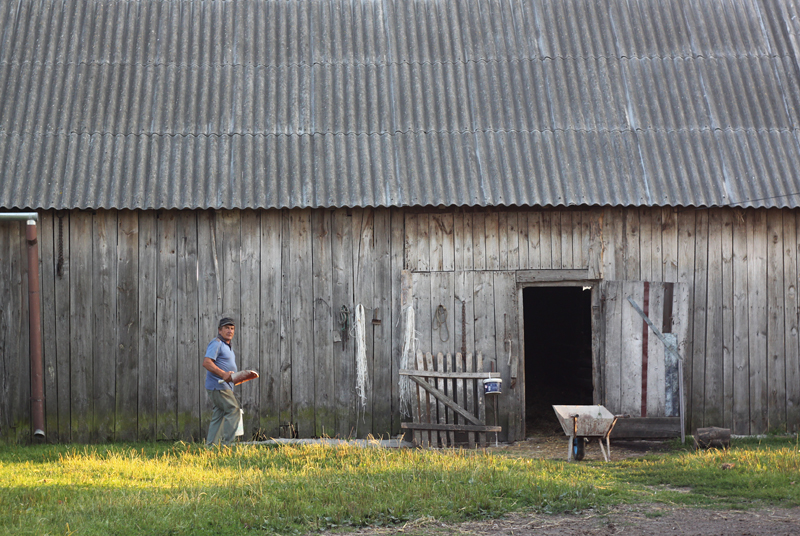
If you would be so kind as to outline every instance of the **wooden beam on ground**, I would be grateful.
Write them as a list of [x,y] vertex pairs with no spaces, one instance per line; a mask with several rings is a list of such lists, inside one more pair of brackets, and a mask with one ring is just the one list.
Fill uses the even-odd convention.
[[618,419],[610,435],[611,439],[666,439],[680,437],[681,430],[679,417],[650,417],[646,418],[638,418]]

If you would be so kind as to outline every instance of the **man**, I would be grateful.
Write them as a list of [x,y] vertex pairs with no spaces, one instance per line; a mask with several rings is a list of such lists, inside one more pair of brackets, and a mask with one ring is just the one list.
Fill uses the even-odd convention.
[[225,317],[221,319],[218,325],[218,335],[208,345],[202,366],[207,370],[205,384],[208,395],[214,407],[207,438],[207,445],[219,444],[226,445],[234,444],[236,438],[235,434],[241,417],[239,404],[233,392],[232,374],[237,371],[235,356],[230,344],[235,332],[235,325],[233,319]]

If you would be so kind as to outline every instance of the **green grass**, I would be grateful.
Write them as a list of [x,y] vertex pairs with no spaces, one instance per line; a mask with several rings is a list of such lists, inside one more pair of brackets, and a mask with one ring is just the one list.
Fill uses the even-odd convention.
[[[304,533],[324,528],[397,524],[424,518],[452,521],[500,516],[507,512],[524,510],[548,513],[574,512],[589,509],[604,510],[618,503],[664,502],[685,505],[741,508],[763,505],[800,506],[800,449],[796,438],[772,438],[760,441],[736,441],[729,451],[691,452],[678,446],[669,454],[613,463],[591,462],[572,463],[504,457],[485,452],[363,449],[358,447],[288,446],[275,447],[249,446],[218,450],[185,443],[90,446],[8,446],[0,448],[0,534],[169,534],[182,535],[262,533]],[[722,463],[734,463],[733,469],[721,470]]]

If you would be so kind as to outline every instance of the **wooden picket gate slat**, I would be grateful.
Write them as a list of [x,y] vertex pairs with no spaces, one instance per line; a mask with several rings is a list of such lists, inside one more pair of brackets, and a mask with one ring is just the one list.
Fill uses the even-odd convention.
[[502,426],[486,426],[483,380],[489,378],[499,378],[501,374],[493,372],[482,372],[482,355],[478,353],[474,364],[472,353],[451,355],[439,353],[436,358],[430,353],[417,352],[415,369],[401,369],[398,374],[408,377],[416,386],[412,400],[413,422],[403,422],[400,427],[412,431],[415,444],[427,447],[441,447],[454,446],[458,438],[455,432],[466,432],[469,448],[488,446],[486,432],[502,432]]

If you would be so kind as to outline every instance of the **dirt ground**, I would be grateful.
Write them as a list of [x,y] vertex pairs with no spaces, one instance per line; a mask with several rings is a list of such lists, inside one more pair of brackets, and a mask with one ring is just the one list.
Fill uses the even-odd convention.
[[438,536],[461,535],[488,536],[512,535],[517,536],[592,536],[630,535],[645,536],[797,536],[800,532],[800,508],[735,511],[677,508],[654,505],[622,506],[602,515],[590,512],[576,515],[559,515],[513,514],[497,520],[451,524],[444,524],[431,519],[421,519],[402,526],[389,529],[365,529],[354,532],[360,535],[401,535],[412,536],[431,535]]
[[[695,508],[683,508],[654,504],[640,505],[621,505],[602,515],[591,511],[575,515],[514,514],[495,520],[447,524],[433,519],[421,519],[391,528],[370,528],[358,530],[350,534],[374,536],[393,535],[419,536],[426,535],[440,536],[459,535],[490,536],[510,535],[517,536],[608,536],[615,535],[660,536],[800,536],[800,508],[783,509],[775,508],[752,510],[714,510]],[[565,436],[553,434],[533,437],[510,445],[491,446],[490,451],[512,456],[567,460],[567,440]],[[621,460],[666,450],[665,443],[654,441],[611,441],[611,460]],[[596,442],[586,446],[585,460],[603,460],[602,454]]]

